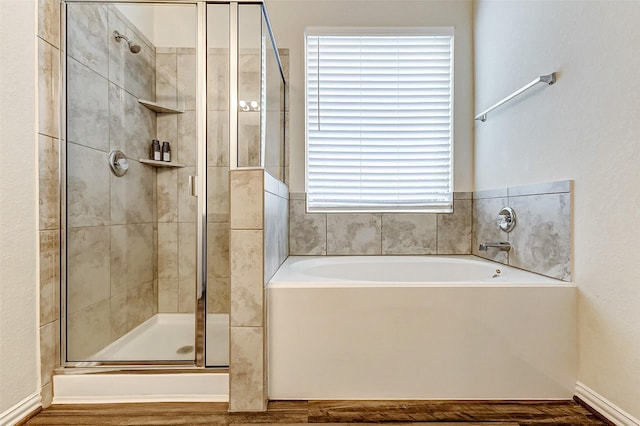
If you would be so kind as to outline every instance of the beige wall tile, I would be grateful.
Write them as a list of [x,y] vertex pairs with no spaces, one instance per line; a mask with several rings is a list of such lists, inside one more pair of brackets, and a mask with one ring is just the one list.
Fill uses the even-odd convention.
[[106,153],[69,142],[67,146],[67,204],[68,224],[69,228],[88,226],[110,225],[110,172]]
[[155,222],[156,216],[156,169],[132,159],[129,159],[129,169],[125,175],[120,177],[111,174],[110,178],[111,182],[110,186],[111,194],[110,204],[111,212],[111,224],[125,224],[149,222]]
[[196,223],[179,223],[178,230],[178,276],[181,278],[190,278],[195,279],[196,275]]
[[53,397],[53,389],[52,382],[51,382],[44,384],[41,388],[41,398],[42,408],[45,409],[49,407],[51,405]]
[[230,387],[230,398],[229,411],[266,411],[266,399],[264,373],[264,346],[263,327],[231,327],[230,336]]
[[59,261],[59,231],[55,230],[48,230],[39,232],[40,247],[40,326],[55,321],[59,316],[59,297],[60,283],[59,270],[60,266]]
[[157,134],[157,124],[156,113],[139,103],[138,98],[115,84],[109,83],[109,133],[110,149],[121,149],[130,159],[149,158],[150,144]]
[[472,224],[472,199],[454,199],[454,212],[449,214],[438,214],[438,250],[438,254],[471,254]]
[[67,325],[67,357],[69,361],[84,361],[90,359],[90,357],[110,343],[110,299],[106,298],[97,303],[75,313],[69,314]]
[[497,216],[501,208],[507,206],[507,198],[497,198],[473,199],[473,229],[472,254],[502,263],[508,263],[508,253],[494,248],[490,248],[486,251],[481,251],[478,249],[480,242],[497,242],[509,240],[509,235],[498,228],[496,221]]
[[232,326],[263,326],[263,272],[263,232],[259,230],[239,230],[231,229],[230,253],[231,261],[231,316],[230,320]]
[[207,240],[208,248],[207,252],[208,262],[208,276],[215,277],[230,277],[230,271],[229,242],[230,236],[228,223],[209,223],[207,227],[208,231]]
[[265,283],[272,277],[288,255],[288,234],[287,221],[288,217],[287,200],[268,192],[265,192],[265,217],[264,222],[265,226],[264,233],[264,277]]
[[517,226],[509,233],[512,248],[509,254],[509,264],[524,269],[567,281],[571,281],[571,233],[570,220],[571,216],[570,193],[562,193],[512,197],[509,197],[509,205],[515,210],[517,218]]
[[238,100],[245,100],[248,102],[253,100],[260,101],[261,81],[261,60],[259,52],[253,53],[248,50],[240,47],[239,63],[238,86]]
[[228,49],[224,52],[218,52],[214,53],[210,51],[208,55],[207,69],[208,93],[207,100],[208,110],[228,110],[229,106],[229,60]]
[[196,63],[195,54],[182,54],[178,51],[177,60],[177,75],[179,96],[183,97],[184,101],[184,110],[195,110],[196,80]]
[[177,116],[177,140],[169,141],[172,145],[176,143],[178,150],[177,156],[173,157],[179,162],[187,165],[188,166],[196,166],[197,155],[196,154],[196,111],[185,111],[184,113]]
[[39,172],[39,229],[58,229],[60,225],[59,220],[60,203],[59,188],[59,153],[58,149],[59,145],[58,139],[51,138],[44,135],[39,135],[39,150],[38,154]]
[[288,198],[279,198],[278,227],[279,236],[278,237],[278,255],[282,262],[288,257],[290,252],[289,247],[289,202]]
[[110,292],[110,227],[96,227],[72,229],[68,231],[67,247],[68,252],[67,275],[67,311],[71,314],[78,312],[101,300],[108,299]]
[[67,47],[68,55],[80,62],[86,65],[91,69],[105,77],[108,77],[108,64],[109,44],[106,42],[109,36],[108,31],[108,14],[106,5],[96,4],[86,4],[76,3],[67,7]]
[[68,58],[67,63],[67,129],[67,141],[97,149],[105,152],[109,152],[110,125],[109,121],[110,103],[109,83],[107,78],[74,59]]
[[327,254],[332,255],[370,255],[381,254],[381,214],[329,214],[327,217]]
[[158,278],[178,278],[178,223],[158,223]]
[[110,302],[110,342],[114,341],[130,331],[128,327],[128,317],[130,309],[129,303],[131,302],[128,291],[125,289],[121,292],[112,294],[109,300]]
[[230,278],[223,278],[209,277],[208,281],[207,296],[207,313],[223,313],[230,314]]
[[179,311],[178,305],[179,289],[179,285],[178,278],[158,278],[158,312],[163,313],[174,313]]
[[208,222],[228,222],[230,213],[229,192],[229,167],[208,167],[207,204],[207,210]]
[[133,224],[129,225],[111,226],[111,295],[128,291],[141,283],[152,282],[155,276],[157,256],[155,250],[154,224]]
[[261,156],[260,123],[260,117],[258,112],[242,112],[238,118],[238,147],[237,151],[238,165],[241,167],[261,167]]
[[156,50],[156,102],[179,109],[183,108],[182,104],[178,105],[177,88],[177,57],[176,53],[160,53]]
[[382,254],[411,254],[415,255],[422,254],[435,254],[437,251],[437,215],[433,214],[396,214],[382,214]]
[[55,0],[38,0],[38,36],[55,47],[60,47],[60,3]]
[[[109,71],[110,80],[138,98],[152,100],[156,100],[156,70],[155,49],[146,44],[143,36],[134,26],[124,22],[121,13],[115,11],[113,7],[109,7],[108,21]],[[112,35],[115,29],[142,47],[136,55],[131,53],[126,42],[118,42]]]
[[132,330],[157,313],[157,303],[155,297],[154,281],[153,281],[136,284],[133,288],[129,290],[127,308],[128,312],[127,319],[127,326],[128,330]]
[[230,174],[231,220],[231,229],[261,229],[263,225],[263,170],[232,170]]
[[[178,141],[178,114],[159,114],[156,119],[157,123],[157,128],[156,137],[160,142],[165,141],[169,141],[171,145],[171,153],[172,161],[176,161],[180,156],[180,151]],[[150,153],[148,158],[151,158]]]
[[39,116],[38,132],[55,138],[59,137],[59,78],[60,74],[59,57],[59,50],[50,44],[41,39],[38,39],[38,94]]
[[179,278],[178,312],[183,313],[191,313],[195,312],[196,283],[195,278]]
[[59,321],[55,321],[40,327],[40,349],[41,371],[41,383],[45,384],[50,383],[54,370],[60,366],[60,350],[59,343],[60,339],[59,328],[60,326]]
[[157,181],[157,214],[158,222],[178,222],[178,170],[174,169],[158,169],[156,177]]
[[289,249],[291,255],[325,255],[327,252],[327,214],[323,213],[305,213],[305,203],[304,199],[289,199]]
[[196,171],[195,167],[186,167],[178,169],[177,183],[178,201],[178,218],[179,222],[195,222],[197,215],[197,198],[191,195],[189,187],[189,176],[196,176]]
[[266,127],[264,167],[272,176],[279,180],[283,180],[285,163],[284,158],[285,153],[283,119],[284,121],[284,112],[278,110],[274,111],[267,111],[266,120]]
[[208,166],[229,166],[229,111],[221,111],[209,110],[207,113],[207,146]]

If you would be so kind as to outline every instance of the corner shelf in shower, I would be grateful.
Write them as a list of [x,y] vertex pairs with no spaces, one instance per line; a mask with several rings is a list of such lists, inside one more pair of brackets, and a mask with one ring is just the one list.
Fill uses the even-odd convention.
[[139,159],[139,162],[142,163],[155,167],[166,168],[181,168],[185,167],[185,164],[172,162],[159,161],[155,160],[145,159]]
[[158,113],[162,113],[179,114],[183,113],[185,111],[174,108],[162,105],[152,101],[142,99],[138,99],[138,102],[144,106]]

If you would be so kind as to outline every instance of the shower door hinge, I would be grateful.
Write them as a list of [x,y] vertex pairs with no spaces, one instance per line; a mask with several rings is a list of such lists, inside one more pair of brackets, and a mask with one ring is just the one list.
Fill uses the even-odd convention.
[[189,187],[190,195],[192,196],[197,197],[197,176],[189,176]]

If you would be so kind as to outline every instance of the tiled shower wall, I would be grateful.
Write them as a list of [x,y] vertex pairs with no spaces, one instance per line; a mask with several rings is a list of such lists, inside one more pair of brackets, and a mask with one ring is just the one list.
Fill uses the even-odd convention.
[[58,155],[60,146],[59,135],[59,96],[58,83],[60,76],[59,58],[60,54],[60,8],[58,0],[38,0],[38,94],[39,116],[38,130],[39,198],[40,297],[40,327],[41,387],[42,403],[45,408],[51,404],[52,396],[52,375],[54,369],[60,366],[60,333],[59,308],[60,288],[59,265],[60,255],[59,191],[58,184],[59,164]]
[[196,225],[197,211],[196,198],[191,196],[188,185],[189,176],[196,175],[196,102],[195,95],[196,63],[195,48],[157,48],[156,53],[156,95],[153,99],[160,104],[183,110],[182,114],[158,114],[156,138],[161,142],[168,141],[171,145],[172,161],[186,165],[182,168],[157,168],[158,251],[158,311],[191,313],[195,311],[196,253]]
[[[156,218],[155,169],[136,161],[148,157],[148,143],[156,134],[156,114],[138,103],[137,98],[155,99],[155,47],[113,6],[94,4],[72,4],[67,7],[68,18],[67,105],[67,213],[68,220],[67,323],[68,359],[83,360],[140,324],[156,312]],[[121,149],[129,159],[129,170],[122,178],[111,173],[107,162],[109,151]],[[140,54],[132,54],[125,43],[118,43],[112,35],[115,29],[143,45]]]
[[[479,191],[474,193],[473,208],[474,229],[473,242],[473,254],[478,256],[565,281],[571,281],[571,253],[572,181],[567,180],[549,183],[505,188],[497,190]],[[496,217],[503,206],[511,206],[516,213],[517,223],[514,229],[508,233],[501,231],[496,224]],[[500,251],[491,247],[486,251],[478,251],[479,242],[509,241],[513,248],[508,252]]]
[[454,213],[441,213],[378,213],[364,214],[342,213],[307,213],[305,207],[305,193],[290,193],[290,226],[289,243],[291,255],[401,255],[446,254],[471,254],[472,224],[472,201],[470,192],[455,192],[454,197]]

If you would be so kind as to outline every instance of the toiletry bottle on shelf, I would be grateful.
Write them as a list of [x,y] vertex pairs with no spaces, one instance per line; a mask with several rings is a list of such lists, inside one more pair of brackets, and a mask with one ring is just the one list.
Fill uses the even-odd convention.
[[153,139],[152,142],[150,152],[150,159],[158,161],[162,160],[161,159],[161,151],[160,144],[159,140]]
[[164,141],[162,145],[162,161],[169,162],[171,161],[170,145],[169,142]]

